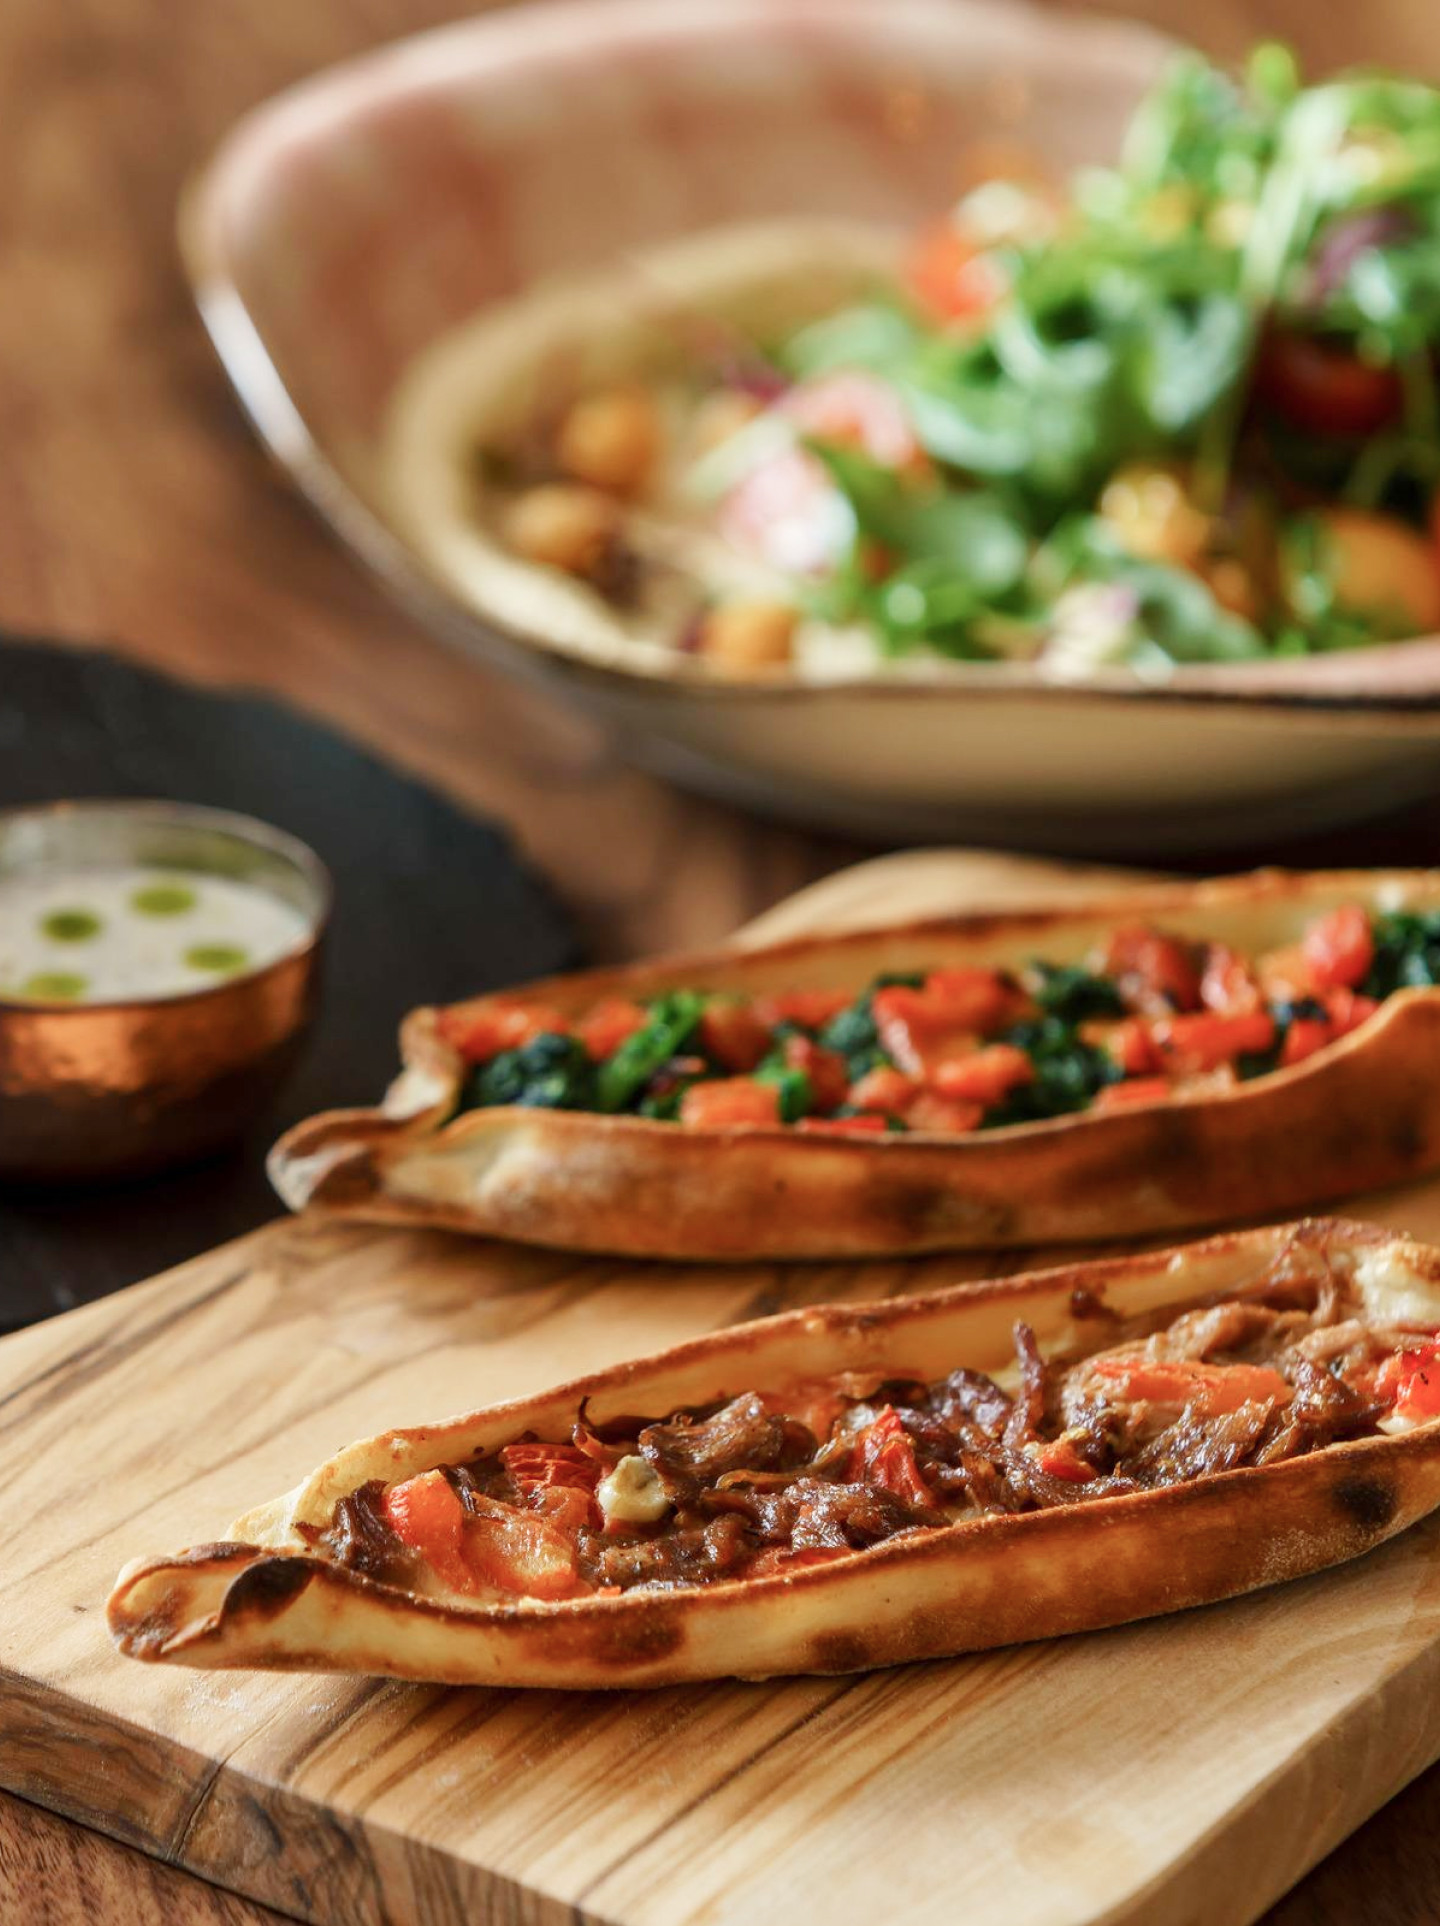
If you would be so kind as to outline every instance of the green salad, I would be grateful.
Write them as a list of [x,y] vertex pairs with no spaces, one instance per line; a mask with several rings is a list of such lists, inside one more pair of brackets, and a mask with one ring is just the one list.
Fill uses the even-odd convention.
[[621,513],[598,534],[596,500],[641,501],[659,465],[757,575],[719,588],[673,642],[739,674],[786,667],[817,626],[870,657],[1031,661],[1059,678],[1117,666],[1159,676],[1188,661],[1239,661],[1361,646],[1440,630],[1440,541],[1433,510],[1440,473],[1440,91],[1407,79],[1360,72],[1306,88],[1284,48],[1265,45],[1235,79],[1193,54],[1177,58],[1135,115],[1115,166],[1078,173],[1062,193],[1036,178],[988,180],[913,242],[900,275],[867,299],[704,371],[676,428],[674,403],[636,385],[581,399],[555,436],[561,485],[533,491],[587,524],[570,560],[541,526],[536,557],[586,575],[617,599],[628,592]]

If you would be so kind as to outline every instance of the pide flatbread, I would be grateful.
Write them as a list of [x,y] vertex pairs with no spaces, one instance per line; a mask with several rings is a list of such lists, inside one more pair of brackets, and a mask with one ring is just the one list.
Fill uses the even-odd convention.
[[[1139,892],[1085,909],[967,917],[574,975],[406,1018],[401,1037],[404,1069],[380,1109],[329,1113],[295,1127],[273,1150],[270,1171],[285,1202],[377,1221],[430,1224],[563,1248],[698,1260],[850,1256],[1097,1240],[1269,1216],[1408,1178],[1440,1163],[1440,878],[1431,872],[1273,873]],[[748,1058],[722,1033],[762,1012]]]
[[588,275],[554,280],[484,312],[437,342],[405,372],[393,398],[381,456],[380,488],[392,523],[450,591],[502,629],[543,646],[641,674],[673,675],[687,665],[674,644],[698,605],[712,593],[791,594],[792,585],[753,559],[748,562],[710,528],[707,510],[660,479],[645,506],[627,514],[627,541],[644,566],[634,596],[609,600],[591,585],[517,557],[504,537],[502,521],[512,492],[502,474],[487,471],[486,455],[520,448],[568,399],[615,383],[641,382],[658,394],[691,384],[720,358],[784,336],[893,281],[903,242],[892,229],[862,222],[808,218],[752,224],[689,237]]
[[1373,1227],[1323,1220],[1221,1236],[1205,1243],[871,1305],[814,1307],[722,1332],[536,1396],[432,1426],[387,1433],[341,1452],[289,1494],[238,1519],[226,1541],[125,1569],[108,1604],[112,1634],[131,1657],[193,1665],[354,1671],[459,1684],[592,1688],[794,1673],[842,1673],[1096,1628],[1214,1601],[1312,1572],[1368,1551],[1440,1503],[1440,1253]]

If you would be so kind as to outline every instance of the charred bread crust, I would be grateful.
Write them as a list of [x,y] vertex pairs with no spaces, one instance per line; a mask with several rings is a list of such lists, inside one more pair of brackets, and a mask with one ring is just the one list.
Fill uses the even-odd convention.
[[[271,1152],[270,1175],[286,1203],[374,1221],[430,1225],[567,1249],[690,1260],[847,1257],[1135,1237],[1277,1215],[1407,1179],[1440,1163],[1440,989],[1401,990],[1355,1031],[1299,1064],[1222,1091],[950,1137],[920,1133],[844,1140],[779,1129],[708,1130],[633,1117],[495,1107],[457,1114],[464,1066],[439,1035],[435,1010],[415,1010],[401,1028],[404,1069],[381,1109],[327,1113],[292,1128]],[[1080,909],[964,917],[573,975],[526,987],[528,994],[571,1015],[608,996],[641,998],[686,985],[748,993],[803,986],[859,988],[881,971],[1078,959],[1105,930],[1141,919],[1252,952],[1295,941],[1308,920],[1345,901],[1372,909],[1440,907],[1437,872],[1270,873],[1138,892]]]
[[1125,1317],[1243,1289],[1296,1243],[1338,1262],[1364,1262],[1393,1289],[1440,1302],[1440,1252],[1362,1224],[1320,1220],[1220,1236],[1179,1250],[1105,1260],[872,1305],[812,1307],[713,1334],[544,1393],[435,1425],[384,1434],[341,1452],[291,1493],[237,1521],[232,1541],[126,1567],[109,1602],[109,1625],[122,1649],[136,1658],[199,1665],[355,1671],[440,1682],[579,1688],[649,1686],[730,1676],[849,1672],[1098,1628],[1219,1600],[1316,1571],[1366,1552],[1440,1505],[1440,1420],[1400,1436],[1364,1437],[1277,1464],[1214,1474],[1189,1483],[1022,1514],[989,1515],[901,1537],[806,1570],[692,1588],[462,1607],[419,1597],[327,1562],[310,1552],[300,1526],[323,1524],[339,1499],[373,1477],[393,1482],[489,1450],[529,1429],[545,1436],[572,1422],[583,1400],[597,1422],[626,1411],[680,1409],[767,1382],[853,1370],[915,1372],[942,1361],[983,1367],[1004,1355],[1014,1318],[1025,1317],[1044,1346],[1061,1350],[1100,1304]]

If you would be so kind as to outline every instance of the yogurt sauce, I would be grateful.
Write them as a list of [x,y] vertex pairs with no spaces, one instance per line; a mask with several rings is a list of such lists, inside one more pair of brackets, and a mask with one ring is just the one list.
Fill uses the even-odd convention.
[[311,924],[301,911],[253,885],[199,872],[135,866],[0,876],[0,996],[44,1001],[97,1002],[161,999],[214,986],[227,978],[264,969],[305,939]]

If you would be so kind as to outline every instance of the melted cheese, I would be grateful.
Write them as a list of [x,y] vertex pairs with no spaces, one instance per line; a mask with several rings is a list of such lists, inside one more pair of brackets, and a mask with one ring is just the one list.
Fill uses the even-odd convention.
[[1403,1250],[1390,1248],[1362,1252],[1356,1257],[1353,1274],[1354,1287],[1362,1302],[1367,1320],[1380,1325],[1397,1324],[1430,1330],[1440,1329],[1440,1280],[1424,1277],[1408,1263]]
[[669,1501],[657,1473],[641,1455],[626,1455],[598,1485],[596,1496],[607,1524],[644,1524],[658,1522],[669,1509]]

